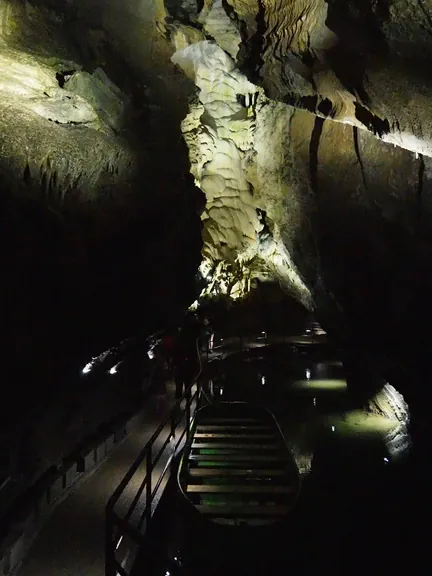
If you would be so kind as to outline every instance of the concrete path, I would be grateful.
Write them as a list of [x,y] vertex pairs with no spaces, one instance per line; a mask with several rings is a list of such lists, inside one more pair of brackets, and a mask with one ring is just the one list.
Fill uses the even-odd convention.
[[168,384],[168,397],[163,406],[160,415],[156,414],[154,398],[150,398],[145,408],[137,420],[134,429],[129,435],[105,460],[93,473],[79,481],[71,490],[68,496],[55,509],[42,528],[16,576],[104,576],[104,548],[105,504],[159,424],[168,413],[174,402],[173,386]]

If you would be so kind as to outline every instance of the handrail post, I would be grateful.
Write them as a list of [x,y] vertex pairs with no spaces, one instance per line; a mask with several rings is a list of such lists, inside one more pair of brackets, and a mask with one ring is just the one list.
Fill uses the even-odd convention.
[[152,452],[152,448],[153,444],[151,444],[147,450],[146,459],[146,474],[147,478],[146,491],[146,529],[148,531],[152,513]]
[[173,439],[175,438],[176,422],[176,415],[174,409],[172,409],[170,413],[170,428],[171,438]]
[[113,516],[112,511],[108,508],[106,508],[105,535],[105,576],[116,576],[115,559],[115,548],[113,538],[113,523]]
[[200,373],[196,381],[196,389],[197,387],[196,396],[197,397],[196,404],[196,409],[200,408],[199,407],[199,403],[203,386],[201,379],[201,373]]
[[191,398],[190,389],[186,395],[186,405],[185,409],[186,415],[186,440],[190,439],[189,438],[190,428],[190,416]]

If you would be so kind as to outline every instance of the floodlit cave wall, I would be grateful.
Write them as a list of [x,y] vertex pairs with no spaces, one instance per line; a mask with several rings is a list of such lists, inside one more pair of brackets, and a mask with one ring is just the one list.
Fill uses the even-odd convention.
[[391,0],[387,2],[375,2],[303,0],[281,4],[272,0],[258,3],[233,0],[228,3],[240,24],[243,42],[239,62],[253,76],[256,83],[262,85],[270,97],[300,106],[338,121],[351,123],[377,133],[385,140],[422,154],[431,155],[431,127],[427,103],[431,87],[428,76],[424,71],[428,68],[430,35],[431,28],[428,2],[416,2],[408,0]]
[[[275,280],[316,312],[329,333],[343,348],[352,386],[358,390],[358,402],[372,395],[381,384],[371,373],[390,374],[395,386],[427,419],[419,383],[431,372],[425,359],[432,343],[429,329],[432,313],[428,295],[432,287],[431,246],[431,165],[429,59],[430,38],[429,3],[395,0],[388,2],[347,2],[314,0],[289,2],[231,0],[222,4],[205,3],[200,13],[171,12],[171,29],[182,30],[186,24],[203,32],[206,39],[189,37],[176,44],[173,60],[198,87],[182,128],[189,150],[192,172],[199,187],[205,192],[208,204],[203,217],[204,263],[201,268],[209,282],[205,294],[229,291],[235,297],[248,291],[255,278]],[[207,24],[211,13],[211,32]]]
[[[179,314],[195,297],[194,277],[199,263],[201,242],[197,205],[200,195],[188,173],[187,150],[181,138],[180,119],[185,115],[185,100],[169,90],[145,60],[138,70],[119,44],[92,14],[71,2],[0,0],[0,160],[2,281],[1,285],[3,393],[9,398],[2,403],[1,417],[6,435],[1,438],[6,469],[8,465],[7,446],[16,454],[15,467],[29,438],[52,437],[62,427],[50,456],[54,461],[62,456],[62,448],[81,439],[65,436],[72,427],[76,433],[91,433],[100,423],[87,418],[81,432],[73,425],[79,401],[88,399],[87,383],[77,380],[81,367],[94,355],[136,332],[152,330]],[[157,74],[168,62],[167,76],[175,74],[181,87],[185,82],[183,76],[164,58],[158,59]],[[35,453],[26,456],[28,479],[38,465]],[[48,412],[53,417],[45,423],[49,434],[35,428]],[[108,398],[106,389],[95,387],[102,398]],[[113,413],[120,406],[110,399]],[[43,449],[44,438],[37,449]]]
[[[38,377],[53,388],[65,367],[134,331],[137,326],[174,313],[176,296],[189,305],[193,292],[192,277],[199,260],[198,185],[208,200],[202,215],[203,255],[202,272],[208,281],[207,294],[228,292],[234,297],[243,296],[259,280],[277,282],[310,309],[315,309],[330,334],[381,370],[404,353],[405,372],[423,376],[430,371],[422,358],[431,343],[428,327],[432,311],[427,295],[432,288],[430,198],[431,176],[429,60],[429,23],[426,4],[399,0],[383,3],[302,0],[280,3],[270,1],[158,2],[0,0],[0,183],[6,193],[2,247],[8,280],[3,286],[9,342],[5,357],[13,358],[6,369],[12,382]],[[19,349],[28,351],[25,365],[19,362]],[[400,376],[395,388],[404,390],[404,377]]]
[[[190,152],[191,170],[197,183],[206,195],[207,203],[202,217],[204,246],[202,272],[212,278],[207,292],[229,293],[232,297],[239,297],[249,290],[251,279],[278,279],[288,285],[299,300],[307,306],[311,306],[311,297],[291,257],[294,237],[301,232],[302,224],[307,217],[307,198],[300,198],[301,183],[288,175],[290,160],[283,128],[289,124],[291,109],[271,102],[235,68],[234,60],[213,42],[203,41],[175,53],[172,58],[196,83],[199,89],[198,98],[181,127]],[[300,203],[305,209],[302,214]]]

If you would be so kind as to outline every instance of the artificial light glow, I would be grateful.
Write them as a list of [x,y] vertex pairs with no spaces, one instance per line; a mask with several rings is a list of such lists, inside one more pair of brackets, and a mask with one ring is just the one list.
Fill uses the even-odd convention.
[[316,393],[318,391],[323,392],[343,392],[347,390],[347,383],[345,379],[307,379],[303,380],[294,381],[293,385],[294,389],[303,390],[306,392],[312,392]]
[[353,410],[332,417],[329,424],[338,425],[338,435],[342,437],[350,438],[354,437],[359,438],[361,437],[366,440],[383,440],[386,447],[387,454],[393,455],[387,444],[386,438],[394,432],[398,426],[398,423],[386,417],[371,413],[364,410]]
[[86,374],[90,372],[92,367],[92,363],[87,363],[85,367],[82,369],[82,373],[85,374]]
[[316,398],[313,398],[313,405],[316,406]]
[[155,355],[153,351],[152,350],[148,350],[147,354],[149,359],[153,359]]
[[384,458],[384,462],[387,463],[389,462],[389,459],[385,457]]
[[261,384],[264,385],[265,385],[266,381],[266,380],[265,376],[262,376],[261,379]]
[[333,426],[331,427],[333,432],[335,431],[335,426]]
[[307,380],[309,380],[311,376],[311,372],[310,369],[306,369],[306,376]]
[[116,373],[117,373],[117,369],[119,365],[118,363],[117,365],[113,366],[109,371],[110,374],[112,375]]

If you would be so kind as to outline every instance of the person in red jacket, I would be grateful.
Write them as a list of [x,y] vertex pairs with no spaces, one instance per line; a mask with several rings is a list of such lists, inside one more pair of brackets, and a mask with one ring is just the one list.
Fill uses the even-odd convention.
[[173,356],[174,344],[174,338],[172,334],[171,333],[167,333],[163,336],[162,343],[162,344],[166,361],[169,369],[173,368],[172,367]]

